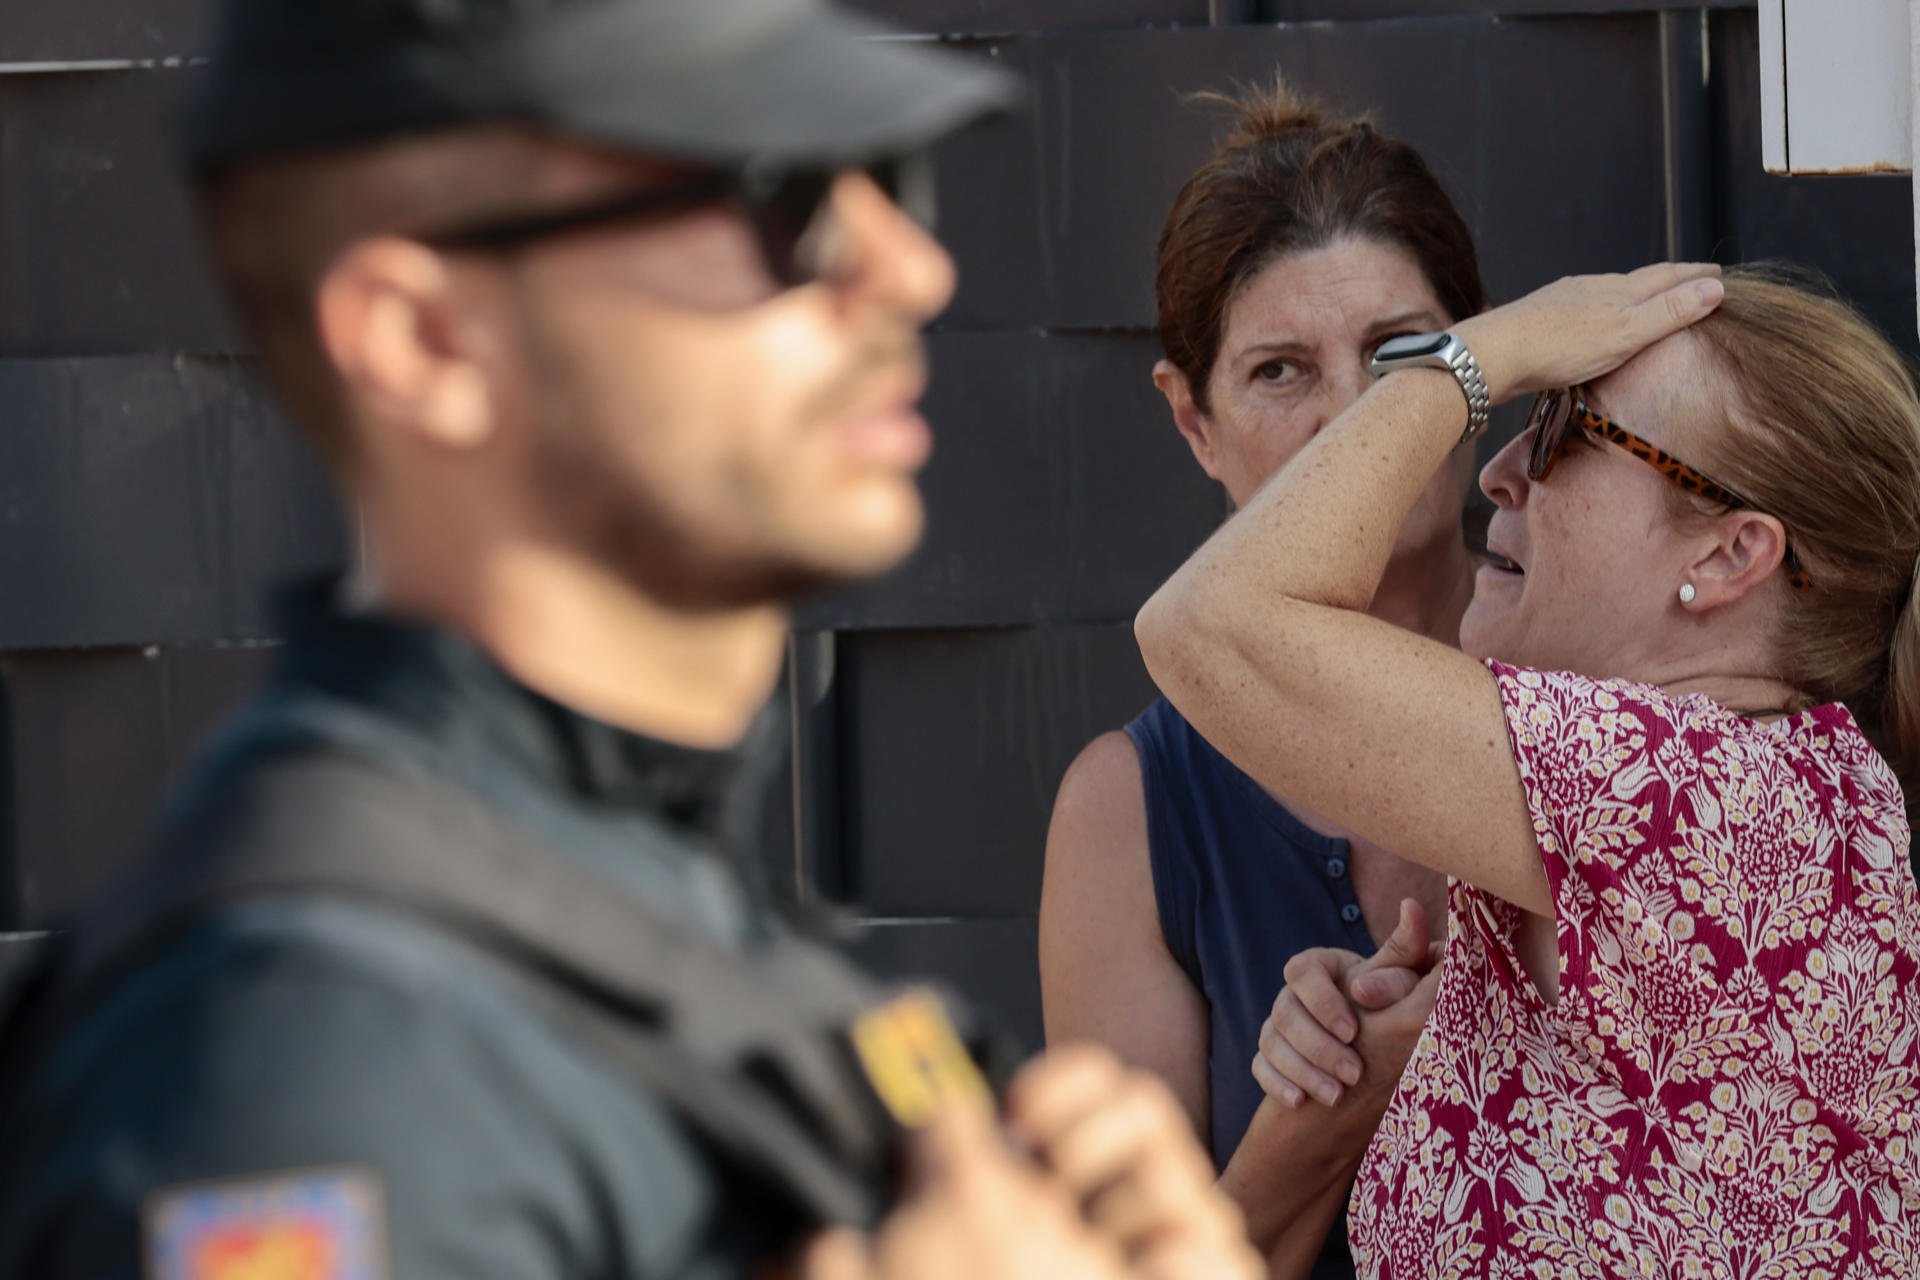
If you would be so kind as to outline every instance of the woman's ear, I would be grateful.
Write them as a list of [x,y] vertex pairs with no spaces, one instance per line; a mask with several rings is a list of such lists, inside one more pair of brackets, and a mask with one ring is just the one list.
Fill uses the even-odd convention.
[[473,347],[473,327],[456,292],[456,281],[445,260],[428,248],[397,238],[378,238],[351,245],[325,272],[317,289],[315,320],[323,348],[369,429],[399,431],[442,448],[471,449],[485,444],[496,425],[491,382]]
[[1187,375],[1169,361],[1162,358],[1153,368],[1153,382],[1167,400],[1175,424],[1203,471],[1216,482],[1225,483],[1219,470],[1218,455],[1212,419],[1197,405]]
[[1684,605],[1691,612],[1703,612],[1734,603],[1758,587],[1783,564],[1788,542],[1783,524],[1773,516],[1751,511],[1735,511],[1719,519],[1716,542],[1690,566],[1688,580],[1695,588],[1693,600]]

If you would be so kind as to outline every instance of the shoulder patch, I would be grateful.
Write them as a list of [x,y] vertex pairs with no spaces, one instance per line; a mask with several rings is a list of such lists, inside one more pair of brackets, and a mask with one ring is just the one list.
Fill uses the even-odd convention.
[[852,1045],[872,1088],[895,1121],[908,1128],[922,1128],[948,1106],[993,1109],[992,1090],[968,1052],[940,1000],[927,991],[910,991],[862,1014],[851,1027]]
[[316,1169],[170,1187],[153,1194],[143,1210],[147,1280],[385,1280],[387,1274],[383,1200],[377,1175],[362,1169]]

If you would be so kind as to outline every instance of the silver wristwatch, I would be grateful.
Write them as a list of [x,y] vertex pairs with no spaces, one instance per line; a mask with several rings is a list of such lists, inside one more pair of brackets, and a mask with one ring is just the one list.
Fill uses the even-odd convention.
[[1484,432],[1488,426],[1491,403],[1488,387],[1479,364],[1464,343],[1449,333],[1441,332],[1396,337],[1383,342],[1372,357],[1369,370],[1375,379],[1395,370],[1412,367],[1429,367],[1447,370],[1454,376],[1467,400],[1469,415],[1467,424],[1458,444],[1471,442]]

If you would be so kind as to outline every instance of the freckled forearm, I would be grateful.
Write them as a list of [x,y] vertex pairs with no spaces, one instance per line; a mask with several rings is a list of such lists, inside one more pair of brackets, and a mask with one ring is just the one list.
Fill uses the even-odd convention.
[[1167,631],[1178,632],[1197,617],[1232,603],[1287,598],[1354,609],[1368,607],[1406,516],[1454,446],[1466,420],[1465,400],[1450,376],[1438,370],[1410,370],[1385,378],[1318,435],[1182,566],[1141,613],[1144,622],[1164,612]]
[[1156,592],[1136,618],[1136,636],[1150,675],[1175,702],[1238,699],[1245,689],[1216,688],[1224,682],[1252,685],[1282,698],[1288,688],[1312,686],[1314,666],[1326,657],[1304,638],[1312,635],[1312,616],[1325,608],[1359,611],[1369,608],[1405,517],[1453,446],[1465,421],[1465,403],[1451,377],[1440,371],[1412,370],[1385,378],[1281,470]]
[[1325,1237],[1344,1209],[1349,1185],[1384,1110],[1386,1098],[1355,1091],[1336,1108],[1311,1105],[1292,1110],[1265,1099],[1219,1180],[1219,1187],[1238,1204],[1246,1220],[1250,1239],[1268,1261],[1275,1278],[1306,1273],[1324,1245]]

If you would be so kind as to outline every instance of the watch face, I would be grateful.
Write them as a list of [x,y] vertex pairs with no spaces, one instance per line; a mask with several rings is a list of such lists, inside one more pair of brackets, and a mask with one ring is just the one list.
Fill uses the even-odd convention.
[[1389,339],[1377,348],[1375,358],[1382,361],[1391,361],[1418,358],[1435,354],[1447,345],[1450,339],[1449,333],[1439,333],[1410,335]]

